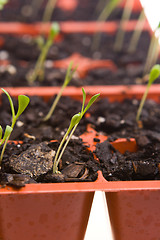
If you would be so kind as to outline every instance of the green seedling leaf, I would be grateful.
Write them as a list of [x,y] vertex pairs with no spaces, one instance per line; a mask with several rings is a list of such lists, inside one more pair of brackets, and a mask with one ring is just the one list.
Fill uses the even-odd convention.
[[52,39],[56,37],[54,36],[57,36],[60,31],[60,27],[58,23],[56,22],[54,23],[52,23],[50,31],[50,36]]
[[13,128],[8,125],[7,124],[5,131],[3,139],[6,140],[9,135],[10,137],[11,131],[12,133]]
[[36,44],[37,44],[39,49],[42,50],[44,46],[45,42],[43,37],[41,36],[37,36],[35,39]]
[[5,89],[1,88],[1,89],[7,96],[9,100],[10,105],[12,113],[12,117],[14,120],[15,114],[15,112],[13,102],[9,94]]
[[16,115],[16,119],[21,115],[28,105],[30,100],[27,96],[23,95],[19,95],[18,98],[18,111]]
[[79,111],[79,113],[74,115],[71,120],[70,125],[68,129],[68,133],[71,131],[74,126],[80,122],[81,118],[81,114]]
[[0,144],[1,146],[10,135],[13,129],[13,128],[8,125],[7,124],[5,131],[2,141],[1,140]]
[[0,141],[2,138],[2,134],[3,130],[1,124],[0,126]]
[[153,66],[150,72],[149,77],[149,83],[150,85],[159,77],[160,73],[160,65],[159,64],[155,64],[157,65]]
[[0,10],[2,10],[4,6],[8,1],[9,0],[0,0]]
[[84,88],[82,88],[83,97],[82,108],[81,112],[85,111],[84,110],[84,107],[86,99],[86,94]]
[[63,86],[66,87],[68,85],[72,78],[74,74],[77,69],[78,66],[74,67],[74,68],[72,71],[73,61],[71,61],[67,69],[67,71],[65,79]]
[[90,100],[83,112],[83,116],[85,113],[91,106],[96,100],[100,95],[100,93],[95,95],[90,99]]

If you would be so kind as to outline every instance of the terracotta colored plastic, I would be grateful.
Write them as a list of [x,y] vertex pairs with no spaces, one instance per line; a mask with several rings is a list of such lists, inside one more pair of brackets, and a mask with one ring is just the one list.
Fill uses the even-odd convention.
[[[140,0],[134,0],[134,2],[132,10],[136,12],[139,11],[141,11],[142,10],[142,6]],[[120,2],[120,6],[123,7],[124,7],[124,6],[126,2],[126,0],[122,0],[124,1]]]
[[117,69],[116,65],[110,60],[95,60],[88,58],[84,57],[80,54],[79,53],[75,53],[70,56],[70,57],[60,60],[59,60],[53,62],[53,66],[57,68],[68,68],[69,65],[72,60],[74,63],[74,67],[77,66],[78,66],[77,69],[78,75],[82,78],[83,78],[87,75],[88,71],[89,71],[93,69],[100,68],[104,67],[109,69],[112,71],[116,71]]
[[[109,59],[103,60],[95,60],[88,58],[84,57],[80,54],[78,53],[74,53],[69,57],[61,60],[57,60],[53,61],[53,67],[67,69],[71,61],[73,61],[74,65],[73,67],[76,67],[77,65],[77,69],[76,71],[79,77],[82,78],[86,77],[87,74],[90,70],[98,68],[102,68],[104,67],[112,71],[116,71],[117,69],[117,67],[112,60],[107,60]],[[7,60],[0,60],[0,67],[1,65],[5,66],[10,64],[11,63]],[[29,63],[25,61],[19,61],[19,65],[24,67],[28,67],[27,66]]]
[[[93,22],[95,21],[89,22],[79,22],[65,21],[67,22],[62,22],[58,23],[60,24],[61,33],[81,33],[79,32],[85,33],[92,34],[97,31],[100,31],[105,32],[109,34],[113,34],[117,31],[119,24],[119,23],[115,21],[103,22]],[[27,24],[15,22],[1,22],[0,25],[0,33],[3,34],[14,34],[21,35],[25,34],[36,35],[43,33],[47,35],[50,30],[50,28],[51,24],[47,23],[43,23]],[[132,20],[123,24],[123,27],[125,31],[133,31],[136,25],[137,21],[136,20]],[[146,19],[146,23],[144,26],[144,30],[150,30],[150,27],[147,20]]]
[[[111,102],[112,102],[116,100],[118,101],[122,101],[126,98],[131,98],[135,97],[139,100],[141,98],[146,88],[144,85],[130,85],[128,86],[119,85],[115,86],[86,86],[84,87],[87,94],[87,98],[85,99],[89,100],[91,96],[97,93],[101,93],[100,97],[103,98],[107,97],[110,101]],[[6,90],[13,96],[18,97],[18,95],[23,94],[27,94],[31,96],[37,95],[38,96],[42,96],[47,100],[53,96],[53,95],[58,93],[60,89],[60,87],[38,87],[38,91],[36,87],[19,87],[15,88],[11,87],[5,87]],[[75,87],[68,87],[63,91],[63,96],[70,96],[78,100],[82,100],[82,92],[81,88]],[[152,99],[158,102],[159,102],[160,98],[160,88],[159,84],[156,84],[152,85],[149,91],[148,98]],[[2,91],[0,88],[0,93],[1,95]]]
[[[67,68],[70,62],[70,61],[74,61],[75,65],[78,65],[77,71],[80,78],[84,78],[91,69],[99,68],[103,68],[104,67],[109,69],[114,72],[117,68],[117,67],[113,61],[108,59],[102,60],[95,60],[84,57],[78,53],[73,53],[70,57],[60,60],[55,61],[53,62],[53,66],[57,68]],[[93,34],[96,31],[102,31],[111,34],[115,33],[118,27],[118,23],[114,21],[112,22],[113,21],[104,23],[90,22],[64,22],[60,23],[61,33],[56,39],[56,41],[62,41],[63,37],[63,33],[69,34],[70,33],[78,33],[80,32]],[[10,23],[0,23],[0,33],[2,34],[6,34],[10,33],[11,34],[22,35],[24,34],[37,35],[43,32],[45,34],[49,33],[50,28],[50,24],[47,23],[45,24],[38,23],[34,24],[12,23],[14,22]],[[125,25],[123,26],[126,31],[133,31],[136,25],[137,21],[133,20],[123,24]],[[144,27],[145,30],[150,31],[151,31],[150,27],[147,21]],[[3,37],[1,37],[0,41],[0,45],[2,46],[4,41]],[[27,63],[21,61],[20,64],[25,64]]]
[[78,0],[66,0],[68,1],[64,0],[58,0],[56,6],[66,11],[72,11],[76,8],[78,4]]
[[[70,240],[82,240],[84,236],[89,216],[94,193],[95,190],[103,190],[107,182],[99,172],[98,178],[95,182],[79,183],[66,183],[44,184],[28,184],[24,187],[18,190],[10,187],[0,188],[0,237],[4,240],[9,240],[48,239],[48,240],[57,239],[64,240],[68,235]],[[36,88],[5,88],[11,95],[17,97],[19,93],[24,94],[33,95],[37,94],[43,96],[47,99],[59,90],[58,88],[40,88],[38,92]],[[93,129],[89,128],[87,133],[82,136],[83,140],[93,148],[94,147],[93,138],[97,134]],[[77,89],[77,93],[71,95],[82,99],[82,95],[81,91]],[[130,146],[134,145],[133,151],[135,147],[135,141],[128,142]],[[70,95],[70,91],[74,89],[72,88],[63,95]],[[121,140],[120,144],[124,147],[125,140]],[[101,139],[105,139],[103,135]]]
[[[101,172],[98,172],[98,178],[95,182],[77,183],[34,184],[28,184],[19,190],[8,187],[0,189],[0,237],[4,240],[14,240],[43,239],[45,238],[49,240],[54,238],[64,240],[68,235],[70,240],[78,240],[83,239],[85,232],[92,202],[94,190],[105,191],[108,204],[113,231],[117,240],[124,240],[131,239],[141,240],[145,239],[149,240],[157,239],[152,237],[158,236],[159,228],[160,214],[158,214],[160,195],[160,181],[135,181],[107,182],[103,177]],[[130,98],[135,97],[139,98],[144,92],[145,86],[133,86],[127,87],[123,86],[107,87],[93,86],[85,88],[87,94],[87,98],[96,93],[101,91],[101,97],[108,97],[110,101],[121,100],[129,96]],[[59,91],[59,88],[51,87],[45,87],[43,88],[28,88],[5,88],[11,95],[16,97],[20,94],[37,95],[42,96],[46,99],[48,99]],[[121,139],[112,143],[119,151],[123,153],[127,150],[133,152],[137,149],[135,140],[128,141]],[[94,150],[95,144],[92,138],[97,137],[103,142],[107,137],[98,134],[93,129],[88,126],[88,131],[82,135],[83,141],[90,145],[91,149]],[[64,95],[69,95],[77,99],[82,99],[82,93],[80,88],[69,87],[65,90]],[[148,96],[158,101],[160,90],[158,86],[152,86]]]

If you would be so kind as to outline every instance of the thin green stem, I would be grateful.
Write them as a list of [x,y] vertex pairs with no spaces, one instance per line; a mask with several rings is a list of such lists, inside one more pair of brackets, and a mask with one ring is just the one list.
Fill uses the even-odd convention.
[[125,34],[125,32],[123,28],[124,22],[127,22],[129,19],[131,15],[134,2],[134,0],[127,0],[125,5],[124,10],[122,15],[122,19],[121,19],[119,27],[118,32],[116,36],[116,38],[114,46],[114,50],[116,51],[120,51],[122,48],[123,43]]
[[153,35],[151,41],[148,52],[146,62],[144,68],[144,69],[143,75],[145,75],[149,72],[151,68],[154,64],[153,62],[152,64],[154,56],[156,53],[156,51],[159,45],[158,40],[155,35]]
[[146,90],[142,98],[137,112],[136,121],[138,122],[140,118],[141,113],[146,99],[150,88],[151,84],[148,84],[146,88]]
[[135,28],[134,32],[131,39],[128,50],[128,52],[132,53],[133,52],[136,50],[138,43],[139,40],[146,20],[144,10],[144,8],[141,12],[136,25]]
[[[7,144],[11,134],[11,132],[6,139],[3,146],[0,157],[0,166],[3,158],[3,157]],[[12,119],[12,121],[11,128],[13,129],[17,119],[15,115],[14,116]]]
[[[65,150],[72,136],[78,125],[78,123],[77,123],[72,130],[63,148],[59,156],[58,157],[59,152],[57,151],[58,152],[57,156],[57,160],[56,157],[54,161],[53,173],[56,173],[58,170],[58,165]],[[63,142],[64,144],[64,141]]]
[[47,5],[46,5],[43,17],[42,22],[49,22],[50,21],[55,7],[57,0],[48,0]]
[[5,149],[6,149],[7,143],[10,137],[10,134],[6,139],[3,146],[1,153],[0,160],[0,166],[3,158],[3,157]]
[[[120,1],[123,1],[121,0],[110,0],[108,4],[106,4],[106,5],[99,16],[97,20],[97,22],[103,21],[103,22],[107,20],[110,15],[116,7]],[[100,27],[94,35],[92,46],[92,50],[96,49],[97,48],[98,48],[100,42],[101,34],[101,30]]]
[[65,86],[63,85],[55,99],[48,113],[43,120],[44,121],[46,121],[50,118],[54,111],[60,98],[61,98],[63,92],[65,88]]
[[38,59],[34,70],[32,74],[28,76],[28,80],[31,85],[34,82],[38,76],[41,77],[39,76],[44,76],[44,62],[45,60],[50,47],[51,47],[51,46],[53,42],[53,40],[49,39],[46,44],[43,48],[40,55]]
[[55,159],[54,160],[53,169],[53,173],[56,173],[58,171],[56,163],[57,161],[58,156],[63,144],[65,141],[69,133],[69,131],[67,131],[62,140],[60,144],[56,153]]

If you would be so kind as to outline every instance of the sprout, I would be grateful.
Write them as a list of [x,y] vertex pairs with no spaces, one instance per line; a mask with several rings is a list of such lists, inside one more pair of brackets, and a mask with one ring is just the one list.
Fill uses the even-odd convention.
[[40,56],[39,57],[37,61],[34,69],[33,72],[28,74],[27,79],[30,84],[31,84],[35,81],[37,77],[42,81],[44,78],[44,63],[49,50],[52,45],[54,41],[56,36],[58,35],[59,31],[59,27],[58,23],[53,23],[51,26],[51,27],[48,38],[45,44],[42,43]]
[[[97,94],[92,97],[85,108],[84,109],[86,97],[86,95],[85,91],[82,87],[83,99],[81,112],[78,113],[73,116],[70,123],[69,127],[62,140],[57,151],[54,161],[53,169],[53,173],[59,173],[58,169],[58,165],[63,154],[65,149],[67,146],[71,138],[79,123],[83,116],[86,112],[96,100],[100,95],[101,94]],[[64,145],[64,143],[66,139],[66,143]]]
[[142,9],[142,10],[137,21],[137,23],[135,27],[135,29],[131,38],[129,45],[128,52],[130,52],[131,53],[135,51],[140,37],[145,23],[146,19],[144,11],[144,9]]
[[73,62],[71,61],[68,67],[64,82],[60,90],[53,103],[48,113],[43,120],[43,121],[47,121],[50,118],[54,111],[60,98],[61,97],[64,90],[67,85],[68,85],[72,78],[77,68],[77,65],[72,71],[72,68]]
[[143,106],[147,97],[150,87],[155,80],[160,76],[160,65],[158,64],[156,65],[154,65],[150,72],[149,77],[148,83],[145,91],[142,98],[137,112],[136,121],[138,122],[140,118],[141,113],[143,108]]
[[[144,69],[144,75],[148,73],[153,65],[156,63],[159,53],[159,45],[160,29],[160,21],[157,27],[152,35],[151,41],[150,43],[148,52],[146,61]],[[156,35],[157,33],[157,37]]]
[[0,0],[0,10],[2,10],[5,4],[8,3],[8,0]]
[[48,0],[46,5],[45,10],[44,12],[42,21],[45,22],[49,22],[50,21],[55,7],[57,0]]
[[[121,0],[110,0],[106,5],[99,16],[97,20],[98,21],[106,21],[110,15],[114,10],[116,8],[120,1],[123,1]],[[99,45],[101,33],[99,31],[99,33],[97,32],[94,37],[93,41],[92,48],[93,49],[97,48]]]
[[125,6],[123,12],[119,27],[118,32],[116,36],[116,38],[114,46],[114,50],[116,51],[120,51],[122,47],[125,34],[125,32],[123,28],[124,23],[126,20],[126,23],[129,19],[131,15],[132,10],[134,2],[134,0],[126,0]]
[[18,98],[18,110],[16,115],[14,107],[13,102],[8,92],[2,88],[1,88],[2,90],[7,96],[9,100],[10,105],[12,114],[12,122],[11,126],[8,126],[7,124],[3,138],[2,137],[2,132],[3,131],[1,125],[0,128],[0,140],[2,138],[0,146],[4,143],[0,158],[0,164],[2,161],[3,157],[6,146],[9,139],[12,131],[18,118],[24,111],[28,105],[30,100],[27,96],[23,95],[19,95]]

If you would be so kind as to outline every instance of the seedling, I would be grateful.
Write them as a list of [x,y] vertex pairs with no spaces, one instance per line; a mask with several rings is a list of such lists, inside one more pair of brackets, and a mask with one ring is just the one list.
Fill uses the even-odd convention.
[[51,19],[53,12],[54,11],[57,0],[48,0],[46,5],[45,10],[44,12],[42,21],[45,22],[49,22]]
[[34,69],[33,72],[28,74],[27,79],[30,84],[34,84],[33,83],[36,79],[37,77],[41,82],[44,78],[44,66],[45,60],[47,56],[48,52],[54,41],[56,36],[58,35],[59,31],[59,25],[57,23],[53,23],[51,26],[50,32],[47,40],[45,44],[42,43],[42,49],[39,57],[37,61]]
[[135,51],[139,40],[144,26],[146,19],[144,11],[144,9],[142,9],[142,10],[137,21],[137,23],[135,27],[134,31],[129,44],[128,52],[133,53]]
[[8,0],[0,0],[0,10],[2,10],[5,4],[8,3]]
[[[117,6],[122,0],[110,0],[106,5],[100,14],[97,20],[99,23],[99,21],[103,21],[103,22],[107,20],[108,18]],[[101,34],[100,30],[98,33],[97,31],[94,37],[93,42],[92,49],[98,48],[100,40]]]
[[53,103],[48,113],[43,120],[43,121],[47,121],[50,118],[54,111],[56,107],[58,102],[62,95],[64,90],[66,87],[70,82],[77,68],[77,65],[72,71],[73,62],[70,62],[69,66],[68,67],[64,82],[60,90]]
[[154,65],[151,70],[149,75],[149,79],[146,89],[142,98],[137,112],[136,121],[138,122],[140,118],[141,113],[146,99],[149,91],[150,87],[155,80],[160,76],[160,65],[158,64],[156,65]]
[[27,96],[23,95],[19,95],[18,98],[18,110],[16,115],[14,107],[13,102],[8,92],[2,88],[1,88],[2,90],[7,96],[9,100],[10,105],[12,114],[12,121],[11,126],[8,126],[7,124],[3,138],[2,137],[2,129],[1,125],[0,127],[0,140],[2,138],[0,146],[4,143],[1,154],[0,159],[0,164],[1,164],[3,157],[6,146],[16,122],[19,117],[24,111],[28,105],[30,100]]
[[121,20],[119,26],[119,28],[117,33],[115,42],[114,46],[114,50],[116,51],[120,51],[122,48],[123,43],[125,34],[125,32],[123,28],[124,24],[124,22],[127,22],[130,18],[132,12],[134,1],[135,0],[126,0],[125,6],[123,12]]
[[[83,116],[86,112],[100,95],[101,94],[97,94],[92,97],[85,108],[84,105],[85,107],[86,94],[84,89],[82,87],[83,99],[81,112],[78,113],[73,116],[70,123],[69,127],[62,140],[60,144],[56,153],[55,159],[54,160],[53,169],[53,173],[61,173],[58,170],[58,165],[67,146],[71,138],[79,123]],[[66,140],[66,144],[65,142]]]
[[148,52],[146,62],[144,69],[144,75],[148,73],[153,65],[156,63],[159,53],[159,46],[160,30],[160,21],[152,36]]

